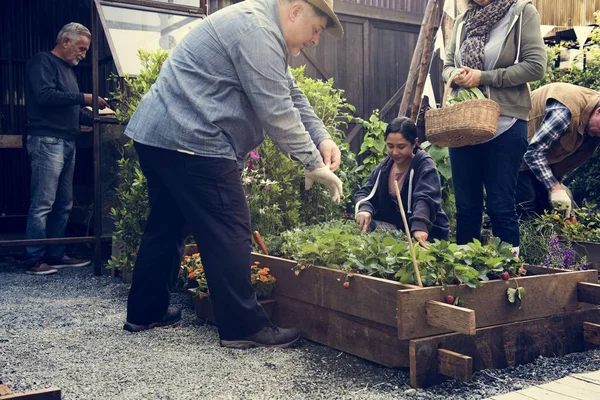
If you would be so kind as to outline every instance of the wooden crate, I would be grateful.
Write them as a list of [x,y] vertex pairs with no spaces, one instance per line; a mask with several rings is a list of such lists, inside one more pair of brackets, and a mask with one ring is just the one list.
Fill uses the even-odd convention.
[[[310,267],[299,271],[296,263],[290,260],[253,253],[253,260],[269,267],[277,282],[273,295],[277,302],[273,314],[274,322],[285,327],[296,326],[306,338],[389,367],[411,367],[411,384],[418,387],[436,382],[441,374],[467,380],[475,370],[516,364],[532,361],[538,355],[560,355],[583,349],[583,322],[598,322],[600,318],[600,287],[597,283],[597,271],[567,271],[528,266],[528,276],[509,280],[484,282],[480,288],[472,289],[462,285],[452,285],[445,291],[440,287],[422,288],[384,279],[355,274],[349,275],[343,271],[321,267]],[[526,289],[527,295],[520,307],[507,301],[507,289],[518,285]],[[442,303],[447,294],[461,297],[465,307],[458,307]],[[530,356],[513,357],[502,356],[505,347]],[[512,332],[514,337],[504,347],[500,346],[504,332]],[[536,328],[541,326],[552,335],[535,335]],[[576,327],[569,330],[562,329],[566,323],[577,323]],[[420,352],[428,351],[429,355],[421,360]],[[343,287],[346,280],[350,284],[348,288]],[[532,346],[543,350],[531,351]],[[528,340],[517,340],[526,336]]]
[[600,269],[600,243],[590,242],[585,242],[581,241],[579,242],[572,242],[572,246],[574,250],[578,255],[582,257],[586,257],[588,263],[592,265],[592,267],[596,269]]

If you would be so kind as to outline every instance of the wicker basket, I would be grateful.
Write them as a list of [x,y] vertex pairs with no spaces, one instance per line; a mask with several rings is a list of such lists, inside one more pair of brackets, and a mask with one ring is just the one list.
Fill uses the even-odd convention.
[[481,143],[490,140],[496,135],[500,109],[499,105],[494,100],[482,99],[465,101],[449,106],[445,106],[451,87],[453,78],[447,82],[444,92],[441,108],[428,110],[425,115],[425,127],[427,140],[431,143],[441,147],[459,147]]

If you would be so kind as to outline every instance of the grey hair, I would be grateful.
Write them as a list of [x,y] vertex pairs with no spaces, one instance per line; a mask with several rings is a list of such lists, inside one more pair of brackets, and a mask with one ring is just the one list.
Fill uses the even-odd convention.
[[64,41],[65,37],[69,37],[72,41],[76,41],[79,36],[85,36],[91,40],[91,34],[89,30],[83,25],[75,22],[71,22],[63,26],[59,32],[56,39],[56,44],[60,44]]

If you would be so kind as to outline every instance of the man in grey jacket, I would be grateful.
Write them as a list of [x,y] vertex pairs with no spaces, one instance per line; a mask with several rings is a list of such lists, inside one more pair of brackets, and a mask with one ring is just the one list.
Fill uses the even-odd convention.
[[249,0],[226,8],[210,16],[187,35],[166,61],[156,82],[141,101],[125,132],[133,141],[149,186],[150,214],[136,261],[124,329],[134,332],[176,322],[181,317],[177,307],[169,307],[169,281],[178,265],[181,254],[183,225],[186,221],[192,226],[205,270],[222,346],[238,348],[257,346],[287,347],[299,340],[298,330],[278,328],[271,323],[258,302],[250,281],[251,237],[249,212],[240,177],[240,167],[247,153],[264,141],[264,132],[287,154],[302,163],[306,170],[306,188],[315,180],[328,187],[333,200],[339,202],[342,191],[341,181],[334,174],[340,163],[340,152],[289,73],[287,65],[288,54],[297,55],[305,47],[318,44],[322,31],[327,30],[336,37],[343,37],[343,29],[333,10],[333,0]]

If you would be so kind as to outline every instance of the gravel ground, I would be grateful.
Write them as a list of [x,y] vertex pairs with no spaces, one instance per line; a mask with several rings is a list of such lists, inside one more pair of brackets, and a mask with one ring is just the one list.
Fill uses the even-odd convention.
[[529,365],[475,373],[472,383],[450,381],[426,390],[415,390],[409,387],[408,369],[389,369],[332,349],[304,340],[294,349],[268,349],[234,350],[219,347],[216,329],[197,320],[186,296],[181,293],[174,293],[172,304],[183,306],[183,320],[177,326],[132,334],[122,330],[128,287],[116,280],[105,277],[94,277],[91,268],[63,269],[55,276],[37,277],[24,274],[22,269],[14,265],[0,264],[0,380],[15,392],[57,386],[63,388],[63,399],[357,399],[480,399],[561,378],[572,373],[600,370],[600,351],[596,350],[555,359],[541,358]]

